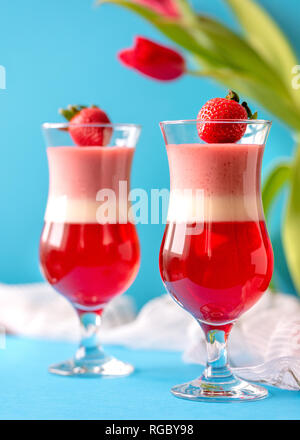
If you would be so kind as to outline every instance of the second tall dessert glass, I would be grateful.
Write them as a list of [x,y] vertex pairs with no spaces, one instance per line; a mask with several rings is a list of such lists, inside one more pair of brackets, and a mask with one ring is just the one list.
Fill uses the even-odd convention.
[[50,372],[62,375],[82,375],[121,376],[130,374],[133,370],[132,366],[105,354],[100,345],[99,335],[102,312],[108,302],[114,297],[124,292],[133,282],[139,269],[140,255],[138,238],[135,227],[128,215],[131,166],[135,148],[140,132],[140,126],[128,124],[94,124],[81,127],[86,130],[103,130],[110,142],[104,146],[81,147],[74,145],[68,132],[69,124],[44,124],[43,129],[46,141],[50,180],[49,193],[44,226],[40,243],[40,260],[42,272],[49,283],[72,303],[78,313],[82,331],[82,340],[74,358],[50,367]]
[[[226,345],[228,336],[234,322],[246,311],[255,304],[269,285],[273,268],[273,254],[266,228],[261,200],[260,178],[263,153],[271,123],[267,121],[237,120],[220,120],[206,121],[193,120],[162,122],[161,126],[166,144],[170,170],[170,198],[167,224],[161,247],[160,258],[161,275],[167,289],[177,303],[195,317],[205,334],[208,360],[204,373],[199,379],[171,388],[175,396],[192,400],[205,401],[235,401],[256,400],[267,396],[267,391],[263,387],[248,383],[235,376],[228,365]],[[197,134],[202,124],[219,124],[220,129],[236,124],[243,124],[240,131],[246,132],[238,143],[203,143]]]

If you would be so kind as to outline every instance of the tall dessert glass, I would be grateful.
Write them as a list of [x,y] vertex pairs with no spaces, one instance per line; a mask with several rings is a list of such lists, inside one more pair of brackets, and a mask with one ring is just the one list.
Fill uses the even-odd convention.
[[[273,254],[265,223],[261,199],[261,187],[260,182],[262,158],[271,122],[258,120],[221,120],[207,121],[191,120],[164,122],[160,123],[166,145],[170,172],[170,197],[167,223],[160,251],[160,266],[161,276],[167,289],[176,302],[195,317],[205,334],[207,349],[207,366],[202,376],[195,380],[172,388],[172,393],[177,397],[200,401],[240,401],[261,399],[267,396],[267,389],[241,380],[233,374],[228,364],[226,345],[229,333],[235,321],[257,302],[269,285],[273,269]],[[240,130],[245,132],[239,143],[203,143],[198,136],[200,125],[205,124],[224,124],[245,124]]]
[[99,337],[101,315],[107,303],[114,297],[124,292],[133,282],[139,269],[140,255],[138,238],[134,224],[129,215],[130,205],[128,201],[131,167],[133,157],[140,130],[139,126],[128,124],[91,124],[84,126],[75,125],[84,130],[103,129],[105,138],[110,141],[104,146],[81,147],[74,145],[68,131],[69,124],[43,124],[43,130],[46,140],[50,179],[48,201],[45,216],[45,221],[40,243],[40,258],[41,270],[49,283],[73,304],[80,319],[82,334],[80,346],[73,359],[49,367],[49,372],[63,375],[80,375],[121,376],[130,374],[133,370],[132,366],[105,354],[101,347]]

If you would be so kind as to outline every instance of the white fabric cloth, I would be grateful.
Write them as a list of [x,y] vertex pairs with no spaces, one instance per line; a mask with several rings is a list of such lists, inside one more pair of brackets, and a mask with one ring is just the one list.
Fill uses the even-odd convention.
[[[267,292],[259,302],[249,311],[243,315],[233,328],[229,340],[229,352],[231,365],[239,376],[249,380],[264,382],[286,389],[300,390],[300,299],[289,295]],[[199,326],[193,318],[173,301],[169,295],[162,295],[148,302],[136,316],[133,300],[125,294],[114,299],[107,307],[103,317],[102,339],[104,343],[124,345],[133,348],[162,349],[183,351],[183,361],[204,364],[206,357],[204,336]],[[9,332],[22,335],[75,341],[79,336],[78,320],[71,304],[47,285],[41,284],[11,286],[0,284],[0,323]]]
[[[6,332],[24,336],[71,341],[77,341],[79,337],[79,327],[77,315],[72,305],[62,296],[57,293],[48,285],[44,283],[34,283],[36,284],[18,285],[8,285],[0,284],[0,325],[5,328]],[[125,295],[118,296],[107,306],[103,315],[102,325],[103,337],[110,328],[122,326],[135,319],[136,313],[134,301],[129,297]]]

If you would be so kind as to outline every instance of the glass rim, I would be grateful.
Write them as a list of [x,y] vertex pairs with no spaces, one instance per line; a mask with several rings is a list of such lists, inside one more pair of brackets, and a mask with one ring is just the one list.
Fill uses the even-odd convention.
[[76,124],[71,124],[70,122],[60,123],[50,123],[46,122],[42,124],[42,128],[45,129],[58,129],[69,128],[70,126],[83,127],[93,127],[98,128],[96,127],[109,128],[118,128],[116,129],[135,128],[141,130],[142,126],[140,124],[128,123],[98,123]]
[[232,123],[237,124],[246,124],[251,125],[249,124],[264,125],[272,125],[272,121],[268,120],[258,119],[217,119],[213,120],[213,119],[209,120],[197,119],[190,119],[186,120],[176,120],[162,121],[158,124],[161,126],[168,125],[181,125],[204,124],[228,124]]

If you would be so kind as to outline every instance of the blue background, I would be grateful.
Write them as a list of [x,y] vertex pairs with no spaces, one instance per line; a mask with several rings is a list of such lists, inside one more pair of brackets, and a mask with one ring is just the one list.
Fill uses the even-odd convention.
[[[1,405],[0,420],[77,420],[188,420],[299,420],[299,392],[283,390],[267,386],[270,394],[269,398],[255,402],[231,403],[211,403],[190,402],[172,397],[169,389],[176,384],[191,380],[201,374],[203,367],[198,365],[184,364],[179,353],[165,351],[131,350],[118,347],[107,347],[108,352],[121,359],[132,363],[135,367],[135,373],[129,377],[109,379],[98,379],[59,377],[48,373],[47,368],[49,364],[73,354],[76,345],[50,341],[7,337],[7,350],[0,350],[0,377],[6,379],[1,382],[1,395],[5,397],[5,404]],[[198,428],[199,438],[203,431]]]
[[[164,84],[149,80],[121,66],[116,58],[117,50],[131,46],[135,33],[161,41],[168,42],[148,24],[136,16],[120,8],[110,5],[94,8],[91,0],[51,0],[45,1],[33,0],[8,2],[1,0],[0,33],[0,64],[5,66],[7,75],[7,90],[0,90],[0,129],[1,149],[0,172],[0,202],[1,216],[0,239],[0,281],[10,283],[32,282],[41,280],[38,264],[38,245],[47,195],[48,183],[48,173],[44,144],[40,129],[41,123],[60,120],[56,109],[71,104],[97,104],[107,111],[113,122],[135,122],[143,125],[143,130],[136,154],[133,172],[133,185],[148,189],[169,187],[169,178],[167,160],[158,124],[160,120],[194,118],[205,101],[215,96],[224,96],[225,90],[208,80],[185,77],[175,82]],[[164,225],[145,225],[138,228],[142,247],[142,266],[137,279],[130,291],[140,306],[151,297],[161,294],[164,290],[160,279],[157,260]],[[300,51],[299,20],[300,4],[298,0],[289,0],[283,8],[281,0],[262,0],[260,1],[276,19],[290,39],[298,55]],[[264,159],[264,174],[270,169],[272,163],[280,156],[291,156],[293,149],[293,139],[288,129],[275,120],[271,132]],[[288,292],[294,291],[283,260],[279,232],[284,194],[273,212],[273,220],[270,228],[276,259],[276,279],[280,288]],[[233,27],[237,27],[234,18],[221,0],[203,1],[194,1],[200,11],[212,14]],[[261,118],[272,117],[259,108]]]

